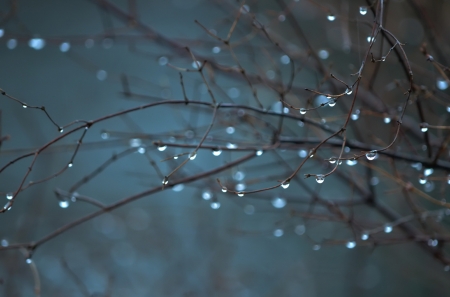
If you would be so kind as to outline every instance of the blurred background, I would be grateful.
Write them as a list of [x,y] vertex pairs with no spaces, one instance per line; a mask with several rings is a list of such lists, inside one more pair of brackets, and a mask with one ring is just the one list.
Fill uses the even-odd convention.
[[[0,0],[0,87],[8,96],[1,96],[0,192],[7,211],[0,213],[0,296],[381,296],[446,296],[450,293],[448,249],[448,176],[450,168],[447,125],[449,117],[448,72],[449,1],[395,0],[383,1],[383,25],[405,46],[392,46],[380,33],[371,44],[376,11],[380,11],[380,1],[328,1],[282,0],[272,1],[190,0],[148,1],[130,0],[52,1]],[[59,229],[104,207],[151,189],[152,193],[98,215],[30,249],[30,245]],[[335,137],[315,151],[316,146],[343,126],[348,118],[347,141],[339,162],[328,162],[341,154],[342,137]],[[85,122],[158,101],[159,105],[110,117],[84,129]],[[404,94],[411,87],[400,48],[404,49],[415,77],[410,98]],[[306,160],[287,188],[279,187],[254,193],[244,193],[279,185]],[[404,123],[393,146],[366,159],[365,153],[387,147],[396,136],[397,120]],[[342,165],[322,183],[304,174],[328,174],[341,161]],[[356,86],[357,74],[370,46],[372,55],[368,53],[358,90]],[[223,104],[215,110],[210,104],[178,104],[180,100]],[[169,176],[167,187],[162,188],[163,176]],[[434,64],[427,60],[426,54],[432,55]],[[431,126],[423,132],[422,122]],[[330,98],[320,93],[337,95]]]

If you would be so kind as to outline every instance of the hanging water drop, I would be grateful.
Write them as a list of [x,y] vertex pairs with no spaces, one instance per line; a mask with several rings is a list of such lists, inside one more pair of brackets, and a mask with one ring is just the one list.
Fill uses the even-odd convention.
[[68,208],[69,204],[69,202],[64,200],[65,201],[60,201],[59,204],[60,207],[63,208]]
[[336,99],[332,98],[334,99],[329,100],[328,102],[328,106],[333,107],[336,105]]
[[214,156],[218,156],[221,155],[222,151],[221,149],[213,149],[212,153]]
[[6,210],[10,210],[12,206],[12,202],[10,201],[9,201],[4,205],[3,209]]
[[194,160],[196,158],[197,154],[196,152],[192,152],[189,157],[190,160]]
[[243,192],[238,192],[237,194],[239,197],[243,197],[244,195],[244,193]]
[[168,184],[168,177],[166,176],[164,176],[164,178],[162,182],[163,186],[164,185]]
[[283,189],[287,189],[290,185],[290,180],[288,180],[284,181],[281,185],[281,186]]
[[361,240],[365,241],[366,240],[370,237],[369,236],[367,233],[362,233],[361,236]]
[[2,247],[7,247],[9,244],[8,240],[4,239],[2,239],[0,244],[1,244]]
[[377,156],[377,151],[375,150],[373,150],[367,153],[366,154],[366,158],[369,160],[374,160]]
[[384,232],[387,233],[391,233],[393,229],[393,228],[390,224],[386,224],[384,227]]
[[362,15],[366,15],[368,10],[366,6],[361,6],[359,9],[359,13]]
[[27,108],[28,106],[25,104],[22,105],[23,108]]
[[59,133],[63,133],[63,131],[64,131],[62,127],[59,127],[58,129]]
[[320,184],[321,184],[323,183],[325,178],[323,174],[317,174],[316,177],[316,182]]
[[31,258],[27,258],[26,261],[27,264],[31,264],[32,263],[32,259]]
[[428,131],[428,125],[429,127],[428,123],[422,123],[420,124],[421,132],[425,132],[424,133]]
[[352,93],[353,92],[351,87],[347,88],[345,92],[347,95],[351,95]]
[[306,114],[307,110],[304,108],[302,108],[299,110],[300,114]]
[[425,176],[421,175],[419,177],[419,183],[422,184],[426,184],[427,180],[427,178]]
[[281,229],[275,229],[273,233],[275,237],[281,237],[284,233],[285,232]]
[[313,246],[313,250],[316,251],[320,250],[321,246],[318,244],[317,244]]
[[6,194],[6,199],[11,200],[13,197],[14,196],[12,192],[10,192]]
[[73,167],[73,163],[71,162],[69,163],[68,164],[69,169],[70,168]]
[[391,122],[391,118],[389,117],[384,117],[384,122],[385,124],[389,124]]
[[434,169],[432,168],[426,168],[424,171],[424,175],[426,176],[430,176],[432,173],[433,175]]
[[226,191],[227,193],[227,189],[224,185],[224,187],[222,187],[221,191],[225,193]]
[[157,149],[159,150],[157,151],[165,151],[167,147],[167,145],[159,145]]
[[208,190],[204,191],[202,194],[202,198],[205,200],[210,200],[213,196],[213,194]]
[[332,157],[328,159],[329,163],[334,164],[336,163],[337,159],[336,157]]
[[263,154],[263,150],[257,150],[256,152],[256,156],[261,156]]
[[335,15],[334,15],[330,13],[330,14],[327,15],[327,19],[331,22],[335,20],[336,19]]
[[210,205],[212,209],[219,209],[221,205],[219,202],[212,202]]
[[356,246],[356,242],[352,241],[348,241],[350,242],[347,242],[346,246],[348,249],[352,249]]

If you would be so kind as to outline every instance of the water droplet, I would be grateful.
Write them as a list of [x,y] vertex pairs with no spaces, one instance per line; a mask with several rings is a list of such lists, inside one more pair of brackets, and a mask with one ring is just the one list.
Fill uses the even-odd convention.
[[58,128],[59,133],[63,133],[64,131],[65,130],[61,127]]
[[160,66],[164,66],[168,64],[169,60],[166,56],[161,56],[160,58],[159,56],[158,63]]
[[328,159],[329,163],[334,164],[336,163],[337,159],[336,157],[332,157]]
[[373,41],[375,41],[373,40],[375,39],[370,36],[367,37],[367,42],[371,43],[369,42]]
[[221,49],[220,47],[216,46],[212,48],[212,52],[216,54],[219,53],[220,53]]
[[357,164],[358,163],[357,160],[353,160],[355,159],[351,160],[347,160],[346,163],[348,166],[353,166]]
[[235,128],[230,126],[231,127],[227,127],[226,130],[227,134],[233,134],[235,132]]
[[164,185],[168,184],[168,177],[166,176],[164,176],[162,183]]
[[104,70],[98,70],[97,74],[96,75],[97,79],[101,81],[102,81],[106,80],[107,76],[107,72]]
[[358,120],[359,118],[359,114],[355,113],[352,113],[351,115],[351,119],[354,121]]
[[425,192],[431,192],[433,191],[435,187],[433,182],[431,181],[427,181],[424,186],[424,187]]
[[437,239],[429,239],[428,241],[428,245],[432,247],[436,247],[438,244],[439,243]]
[[238,191],[243,191],[247,188],[246,187],[245,183],[238,183],[237,185],[236,183],[235,190]]
[[426,184],[427,180],[428,179],[424,176],[423,175],[419,176],[419,183],[422,184]]
[[320,250],[321,246],[318,244],[314,245],[313,246],[313,250],[316,251]]
[[275,79],[275,72],[272,70],[268,70],[266,73],[267,78],[271,80]]
[[40,49],[44,48],[46,43],[44,39],[38,38],[34,38],[29,40],[28,45],[32,48],[36,50],[40,50]]
[[247,215],[251,215],[254,214],[255,210],[255,207],[252,205],[247,205],[244,207],[244,211]]
[[387,224],[384,226],[384,232],[387,233],[391,233],[393,231],[393,227],[391,225]]
[[294,230],[297,235],[303,235],[305,233],[306,229],[304,225],[297,225]]
[[11,192],[10,192],[6,194],[6,199],[10,200],[13,199],[14,194]]
[[318,54],[319,58],[324,60],[328,58],[329,56],[329,52],[327,50],[323,49],[321,50],[319,50]]
[[167,149],[167,145],[160,145],[157,147],[158,151],[162,151],[161,152],[166,150]]
[[323,183],[325,178],[323,174],[317,174],[316,177],[316,182],[320,184]]
[[139,147],[137,151],[139,152],[137,153],[144,154],[146,151],[147,150],[143,147]]
[[214,195],[210,192],[212,191],[206,190],[202,193],[202,198],[205,200],[210,200],[213,196]]
[[226,191],[227,193],[227,188],[226,187],[222,187],[221,191],[225,193]]
[[347,88],[345,92],[347,95],[351,95],[353,91],[352,92],[352,88]]
[[237,144],[229,143],[227,143],[226,146],[228,149],[235,149],[239,146]]
[[73,163],[71,162],[69,163],[68,164],[69,169],[70,168],[73,167]]
[[237,194],[239,197],[243,197],[244,195],[244,193],[243,192],[238,192]]
[[184,185],[182,184],[178,184],[176,185],[171,189],[175,192],[179,192],[183,190],[184,189]]
[[288,180],[284,181],[281,185],[281,186],[283,189],[287,189],[290,185],[290,181]]
[[63,42],[60,46],[59,48],[61,52],[65,52],[69,51],[70,47],[70,43],[68,42]]
[[256,153],[257,156],[261,156],[263,154],[263,150],[257,150]]
[[369,236],[367,233],[362,233],[361,236],[361,240],[366,241],[364,240],[368,240]]
[[202,63],[199,61],[196,61],[192,62],[192,68],[196,69],[200,69],[202,67]]
[[1,244],[2,247],[7,247],[9,244],[8,240],[4,239],[2,239],[0,244]]
[[27,108],[28,106],[24,104],[22,106],[23,108]]
[[221,205],[219,202],[211,202],[210,207],[213,209],[219,209]]
[[427,132],[428,130],[428,125],[429,127],[428,123],[422,123],[420,124],[421,132]]
[[429,176],[434,172],[433,168],[427,168],[424,170],[424,174],[425,176]]
[[349,249],[354,249],[352,248],[356,247],[356,242],[352,241],[350,241],[346,243],[346,247]]
[[7,45],[8,49],[12,50],[12,49],[16,48],[17,44],[17,40],[15,39],[10,39],[7,41]]
[[282,229],[275,229],[273,233],[273,234],[275,237],[279,237],[283,236],[284,232]]
[[336,105],[336,99],[332,98],[334,99],[330,99],[328,102],[328,106],[333,107]]
[[327,19],[331,22],[335,20],[336,19],[335,15],[331,14],[328,14],[327,17]]
[[386,57],[384,55],[382,58],[381,56],[381,60],[383,63],[386,59]]
[[367,153],[366,154],[366,158],[369,160],[374,160],[377,156],[377,151],[375,150],[373,150]]
[[69,201],[67,201],[63,200],[65,201],[60,201],[59,204],[60,207],[63,208],[68,208],[69,206]]
[[110,136],[108,132],[102,132],[100,136],[101,136],[101,138],[105,140],[109,138],[109,136]]
[[359,13],[362,15],[366,15],[368,10],[366,6],[361,6],[359,9]]
[[10,210],[12,206],[12,202],[10,201],[9,201],[4,205],[3,209],[6,210]]
[[285,207],[287,203],[286,199],[280,197],[276,197],[272,199],[271,202],[273,206],[273,207],[281,209],[279,208],[281,208]]
[[280,58],[281,63],[286,65],[290,63],[290,59],[289,56],[285,55],[282,55]]
[[32,263],[32,259],[31,258],[27,258],[26,261],[27,264],[31,264]]
[[437,88],[441,90],[446,90],[448,87],[449,86],[447,81],[441,78],[442,79],[438,79],[436,83],[437,84]]
[[218,156],[221,155],[222,151],[221,149],[213,149],[212,153],[214,156]]
[[196,152],[192,152],[189,157],[190,160],[194,160],[196,158],[197,154]]
[[308,154],[306,150],[300,150],[299,149],[298,154],[301,158],[305,158]]
[[385,124],[389,124],[391,122],[391,118],[389,117],[384,117],[384,122]]
[[304,108],[302,108],[299,110],[300,114],[306,114],[306,109]]

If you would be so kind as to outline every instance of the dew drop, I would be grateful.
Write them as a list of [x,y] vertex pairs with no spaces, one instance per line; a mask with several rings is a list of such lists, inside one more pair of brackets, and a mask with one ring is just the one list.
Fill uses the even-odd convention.
[[70,47],[71,47],[69,42],[63,42],[60,46],[60,48],[59,46],[61,52],[65,52],[69,51]]
[[384,122],[385,124],[389,124],[391,122],[391,118],[389,117],[384,117]]
[[58,128],[59,133],[63,133],[64,131],[65,130],[61,127]]
[[36,50],[40,50],[45,47],[46,42],[45,41],[44,39],[38,38],[34,38],[29,40],[28,45],[32,48]]
[[163,186],[164,185],[168,184],[168,178],[169,177],[165,176],[162,182]]
[[361,6],[359,9],[359,13],[362,15],[366,15],[368,10],[366,6]]
[[351,95],[353,91],[352,92],[352,88],[347,88],[345,92],[347,95]]
[[329,100],[328,102],[328,106],[333,107],[336,105],[336,99],[332,98],[334,99]]
[[256,156],[261,156],[263,154],[263,150],[257,150],[256,152]]
[[285,55],[282,55],[280,59],[281,63],[286,65],[290,63],[290,59],[289,56]]
[[281,186],[283,189],[287,189],[290,185],[290,181],[288,180],[284,181],[281,185]]
[[337,159],[336,157],[332,157],[328,159],[329,163],[334,164],[336,163]]
[[63,208],[68,208],[69,206],[69,202],[64,200],[65,201],[60,201],[59,204],[60,207]]
[[221,49],[220,47],[216,46],[212,48],[212,52],[216,54],[219,53],[220,53]]
[[213,149],[212,154],[215,156],[220,156],[222,152],[222,150],[220,149]]
[[377,156],[377,151],[375,150],[373,150],[367,153],[366,154],[366,158],[369,160],[374,160]]
[[321,184],[323,183],[325,178],[323,174],[317,174],[316,177],[316,182],[320,184]]
[[236,183],[235,190],[238,191],[243,191],[247,188],[246,187],[245,183],[238,183],[237,185]]
[[237,194],[239,197],[243,197],[244,195],[244,193],[243,192],[238,192]]
[[328,14],[327,17],[327,19],[331,22],[335,20],[336,19],[335,15],[331,14]]
[[304,108],[302,108],[299,110],[300,114],[306,114],[306,109]]
[[319,58],[324,60],[328,58],[329,56],[329,52],[327,50],[323,49],[321,50],[319,50],[318,54]]
[[446,110],[449,114],[450,112],[450,106],[449,104],[446,108]]
[[227,188],[226,187],[222,187],[221,191],[225,193],[226,191],[227,193]]
[[200,69],[202,65],[203,64],[199,61],[196,61],[192,62],[192,68],[196,69]]
[[362,233],[361,236],[361,240],[366,241],[364,240],[368,240],[369,236],[367,233]]
[[214,209],[219,209],[221,205],[219,202],[212,202],[210,205],[211,208]]
[[137,153],[144,154],[146,151],[147,150],[143,147],[139,147],[137,151],[139,152]]
[[184,185],[182,184],[178,184],[176,185],[171,189],[175,192],[179,192],[183,190],[184,189]]
[[109,136],[110,136],[108,132],[102,132],[100,136],[101,136],[101,138],[105,140],[109,138]]
[[446,90],[447,89],[449,85],[447,81],[443,79],[438,79],[436,83],[438,88],[438,89],[442,90]]
[[163,56],[161,56],[160,58],[159,56],[158,63],[160,66],[164,66],[168,64],[169,60],[167,57]]
[[12,50],[12,49],[16,48],[17,44],[17,40],[15,39],[10,39],[7,41],[7,45],[8,49]]
[[68,164],[69,169],[70,168],[73,167],[73,163],[71,162],[69,163]]
[[429,175],[433,174],[434,171],[433,168],[426,168],[424,171],[424,175],[427,176],[431,176]]
[[355,159],[351,160],[347,160],[346,163],[348,166],[353,166],[357,164],[358,163],[357,160],[353,160]]
[[423,185],[424,184],[426,184],[427,180],[428,179],[424,176],[422,174],[419,178],[419,183]]
[[213,194],[208,190],[204,191],[202,194],[202,198],[205,200],[210,200],[213,196]]
[[12,206],[12,202],[10,201],[9,201],[4,205],[3,209],[6,210],[10,210]]
[[427,132],[428,130],[428,125],[429,127],[428,123],[422,123],[420,124],[421,132]]
[[28,106],[24,104],[22,106],[23,108],[27,108]]
[[196,158],[197,154],[196,152],[192,152],[189,157],[190,160],[194,160]]
[[356,242],[352,241],[350,241],[346,243],[346,247],[349,249],[354,249],[352,248],[356,247]]
[[393,227],[391,225],[387,224],[384,226],[384,232],[387,233],[391,233],[393,229]]
[[157,149],[159,150],[157,151],[161,151],[161,152],[166,150],[167,146],[168,145],[159,145]]
[[229,127],[227,127],[226,130],[227,134],[234,134],[235,130],[235,128],[231,126]]
[[98,70],[96,76],[98,80],[102,81],[106,80],[107,76],[107,72],[104,70]]
[[27,264],[31,264],[32,263],[32,259],[31,258],[27,258],[26,261]]
[[255,207],[252,205],[246,205],[244,208],[244,210],[245,214],[250,215],[254,214],[255,210]]
[[10,192],[6,194],[6,199],[11,200],[13,197],[14,196],[12,192]]

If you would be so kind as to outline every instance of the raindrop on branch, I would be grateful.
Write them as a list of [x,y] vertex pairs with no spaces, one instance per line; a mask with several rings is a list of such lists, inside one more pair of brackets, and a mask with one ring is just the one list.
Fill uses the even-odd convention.
[[306,112],[307,112],[305,108],[302,108],[299,110],[300,114],[306,114]]
[[425,132],[424,133],[428,131],[428,125],[429,127],[428,123],[422,123],[420,124],[421,132]]
[[337,159],[336,157],[333,157],[329,158],[328,162],[329,160],[329,163],[334,164],[336,163]]
[[196,152],[192,152],[189,157],[190,160],[194,160],[196,158],[197,154]]
[[330,14],[327,15],[327,17],[328,21],[332,22],[333,21],[336,19],[335,15],[334,15],[330,13]]
[[384,232],[387,233],[391,233],[393,231],[393,227],[389,224],[386,224],[384,227]]
[[263,154],[263,150],[257,150],[256,152],[256,156],[261,156]]
[[65,201],[60,201],[59,204],[60,207],[63,208],[68,208],[69,206],[69,202],[64,200]]
[[284,181],[281,185],[281,186],[283,189],[287,189],[290,185],[290,181],[288,180]]
[[332,98],[334,99],[330,99],[328,102],[328,106],[333,107],[336,105],[336,99]]
[[13,197],[14,196],[12,192],[10,192],[6,194],[6,199],[11,200]]
[[325,178],[323,174],[317,174],[316,177],[316,182],[320,184],[321,184],[323,183]]
[[361,6],[359,9],[359,13],[362,15],[366,15],[368,10],[366,6]]
[[222,151],[221,149],[213,149],[212,153],[214,156],[218,156],[221,155]]
[[377,156],[377,151],[375,150],[373,150],[367,153],[366,154],[366,158],[369,160],[374,160]]
[[166,150],[167,146],[168,145],[159,145],[157,149],[159,150],[157,151],[161,151],[161,152]]
[[352,248],[356,247],[356,242],[352,241],[348,241],[350,242],[347,242],[346,247],[349,249],[354,249]]

